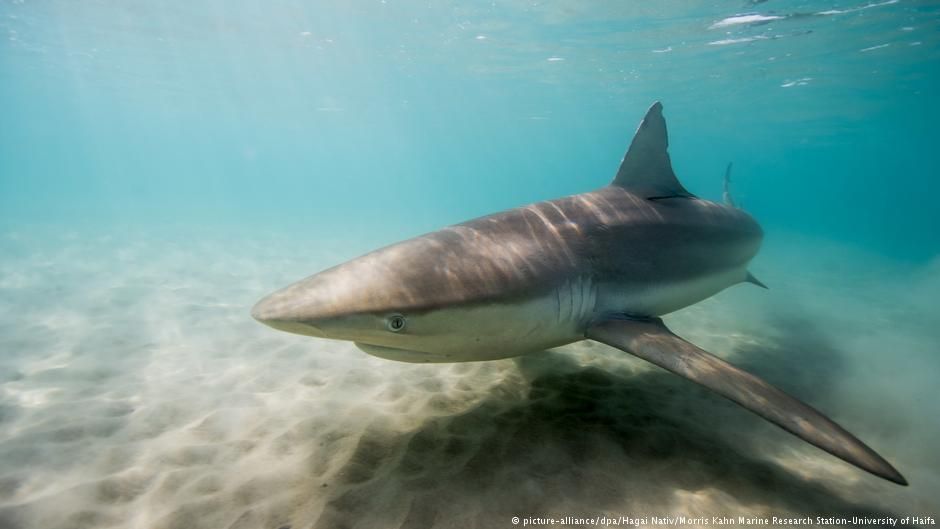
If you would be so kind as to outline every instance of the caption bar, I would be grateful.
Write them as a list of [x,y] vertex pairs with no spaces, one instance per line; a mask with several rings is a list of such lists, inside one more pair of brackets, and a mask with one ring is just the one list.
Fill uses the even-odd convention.
[[801,526],[866,526],[891,527],[915,525],[924,526],[937,525],[934,517],[913,515],[903,517],[837,516],[795,517],[781,516],[759,517],[740,516],[736,517],[718,516],[705,517],[671,516],[660,517],[656,516],[636,517],[626,516],[612,517],[607,515],[595,517],[580,517],[566,516],[559,518],[532,516],[524,517],[512,516],[511,523],[522,527],[551,526],[630,526],[634,527],[657,526],[671,527],[690,526],[759,526],[778,527]]

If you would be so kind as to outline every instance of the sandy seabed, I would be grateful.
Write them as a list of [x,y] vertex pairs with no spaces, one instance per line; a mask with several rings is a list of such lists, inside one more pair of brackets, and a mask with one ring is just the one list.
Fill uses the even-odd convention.
[[792,516],[902,516],[940,514],[940,416],[937,412],[940,261],[914,266],[823,241],[792,238],[765,249],[753,270],[772,290],[741,285],[666,319],[676,333],[765,378],[824,411],[895,464],[912,484],[905,489],[859,471],[693,384],[606,346],[584,342],[514,360],[446,365],[401,364],[367,356],[352,345],[278,333],[251,320],[248,309],[262,294],[365,250],[342,242],[259,237],[66,234],[23,228],[0,231],[0,528],[261,528],[512,527],[511,517]]

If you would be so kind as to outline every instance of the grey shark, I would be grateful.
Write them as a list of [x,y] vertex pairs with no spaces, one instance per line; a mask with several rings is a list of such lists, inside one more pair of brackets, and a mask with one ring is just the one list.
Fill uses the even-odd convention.
[[542,202],[486,216],[382,248],[299,281],[262,299],[253,309],[252,317],[276,329],[309,336],[352,341],[364,352],[387,359],[410,362],[456,362],[490,360],[518,356],[587,339],[598,341],[639,357],[708,388],[816,446],[864,470],[904,486],[907,481],[881,456],[822,414],[757,377],[743,371],[673,334],[659,317],[700,301],[732,285],[748,282],[763,286],[747,269],[761,244],[763,233],[757,222],[741,209],[696,198],[683,187],[674,174],[668,153],[667,131],[660,102],[650,108],[639,127],[612,183],[595,191]]

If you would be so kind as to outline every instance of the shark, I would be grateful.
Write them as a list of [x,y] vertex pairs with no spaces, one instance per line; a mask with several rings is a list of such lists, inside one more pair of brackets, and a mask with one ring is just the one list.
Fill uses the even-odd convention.
[[755,376],[679,337],[664,324],[662,316],[702,301],[735,284],[750,283],[766,288],[747,268],[761,246],[764,231],[751,215],[730,203],[720,204],[699,198],[684,188],[674,173],[668,151],[668,135],[661,102],[655,102],[644,116],[612,182],[600,189],[491,214],[381,248],[298,281],[261,299],[252,309],[253,318],[277,330],[314,337],[350,341],[367,354],[390,360],[427,363],[483,361],[520,356],[584,340],[597,341],[645,360],[711,390],[815,446],[863,470],[900,485],[908,485],[904,477],[883,457],[819,411]]

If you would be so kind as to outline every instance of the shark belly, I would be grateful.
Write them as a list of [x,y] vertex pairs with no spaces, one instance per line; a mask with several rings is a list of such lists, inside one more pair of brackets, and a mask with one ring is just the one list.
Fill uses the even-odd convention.
[[639,283],[611,283],[605,284],[598,299],[598,313],[622,313],[635,316],[651,317],[664,315],[694,304],[746,279],[748,273],[745,264],[706,274],[676,280]]
[[445,308],[423,315],[422,325],[435,329],[435,336],[429,340],[427,335],[411,344],[404,342],[400,348],[357,342],[356,346],[370,355],[398,361],[422,363],[438,363],[494,360],[519,356],[583,340],[585,327],[594,314],[597,295],[595,284],[587,275],[567,279],[549,291],[517,300]]

